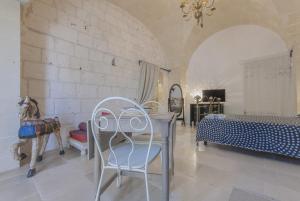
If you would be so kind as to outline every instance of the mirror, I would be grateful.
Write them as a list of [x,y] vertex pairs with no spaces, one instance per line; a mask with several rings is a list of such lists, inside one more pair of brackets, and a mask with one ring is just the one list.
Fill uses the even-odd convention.
[[169,111],[172,112],[176,113],[177,117],[177,120],[182,120],[182,125],[185,125],[184,112],[184,102],[182,90],[181,86],[178,84],[173,84],[170,89],[169,94],[168,104],[169,106]]

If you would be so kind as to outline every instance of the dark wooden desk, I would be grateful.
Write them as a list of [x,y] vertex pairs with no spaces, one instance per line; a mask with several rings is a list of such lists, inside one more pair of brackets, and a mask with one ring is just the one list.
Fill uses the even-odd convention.
[[[209,115],[209,106],[210,104],[205,102],[204,104],[203,102],[198,104],[198,121],[201,121],[208,113]],[[190,104],[190,126],[194,125],[195,126],[196,126],[197,116],[197,104]],[[213,105],[212,103],[212,113],[215,114],[219,113],[222,114],[224,113],[224,103],[220,103],[220,113],[218,110],[218,103],[214,103]]]

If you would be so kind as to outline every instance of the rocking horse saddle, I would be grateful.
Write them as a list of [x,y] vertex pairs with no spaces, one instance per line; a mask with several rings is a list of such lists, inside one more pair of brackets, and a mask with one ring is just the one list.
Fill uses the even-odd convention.
[[50,119],[38,120],[26,120],[22,122],[20,128],[19,127],[19,132],[18,134],[20,139],[36,138],[37,136],[42,135],[49,134],[60,128],[61,126],[59,121],[58,118],[51,119],[49,118]]

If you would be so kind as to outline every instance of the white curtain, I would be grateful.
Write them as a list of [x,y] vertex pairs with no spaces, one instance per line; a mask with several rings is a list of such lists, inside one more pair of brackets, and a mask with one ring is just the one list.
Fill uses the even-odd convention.
[[141,104],[145,102],[145,101],[152,100],[156,99],[158,94],[158,89],[159,69],[161,69],[157,66],[153,64],[147,62],[141,61],[140,65],[141,67],[139,84],[138,91],[137,103],[138,102]]
[[160,104],[161,105],[158,109],[161,111],[159,112],[167,112],[168,108],[168,104],[169,90],[169,72],[162,70],[160,70],[159,73],[158,91],[158,96],[157,100]]
[[279,55],[266,57],[245,62],[244,64],[245,96],[245,113],[251,115],[264,115],[287,116],[296,116],[296,83],[293,71],[294,71],[289,54],[285,53]]

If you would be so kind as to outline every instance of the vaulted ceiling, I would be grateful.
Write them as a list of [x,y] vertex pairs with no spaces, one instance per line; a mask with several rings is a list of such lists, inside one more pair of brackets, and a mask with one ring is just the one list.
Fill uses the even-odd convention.
[[289,16],[294,13],[300,12],[300,0],[216,0],[216,10],[213,16],[205,17],[204,22],[204,28],[200,28],[193,19],[188,22],[183,20],[181,12],[179,8],[179,0],[107,0],[126,10],[147,26],[158,39],[162,46],[170,63],[173,67],[184,68],[188,65],[188,61],[195,50],[207,37],[219,31],[232,26],[244,24],[256,24],[270,29],[276,32],[288,43],[287,25],[289,22]]

